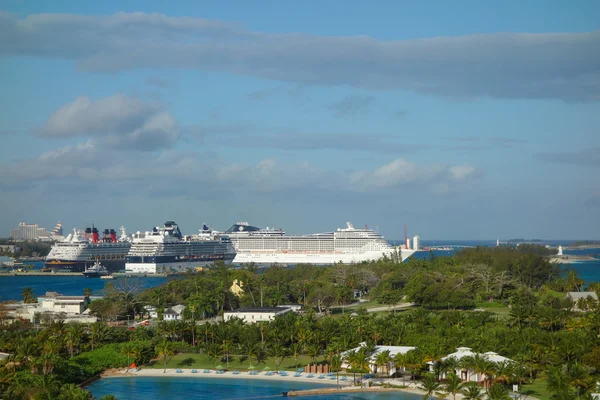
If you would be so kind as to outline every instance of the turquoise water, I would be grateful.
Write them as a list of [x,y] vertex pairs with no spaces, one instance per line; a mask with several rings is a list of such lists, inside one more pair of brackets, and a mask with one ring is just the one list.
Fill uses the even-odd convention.
[[[109,394],[113,394],[120,400],[161,399],[177,400],[198,399],[254,399],[281,398],[283,392],[293,389],[297,390],[327,387],[332,387],[332,385],[287,381],[253,380],[241,378],[230,379],[199,377],[122,377],[102,379],[91,384],[86,388],[97,398]],[[411,393],[394,392],[396,393],[362,393],[343,395],[311,396],[310,399],[371,399],[376,400],[385,399],[418,400],[422,397]]]

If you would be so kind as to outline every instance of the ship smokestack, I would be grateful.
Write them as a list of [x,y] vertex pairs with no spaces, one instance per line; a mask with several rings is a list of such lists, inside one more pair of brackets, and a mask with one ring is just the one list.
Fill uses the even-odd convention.
[[94,243],[98,243],[99,241],[99,233],[98,229],[94,227],[94,228],[91,229],[92,235],[92,242]]
[[84,233],[84,237],[89,240],[91,238],[92,230],[92,229],[88,227],[88,228],[85,229]]
[[110,239],[112,243],[113,241],[113,243],[117,242],[117,240],[116,231],[114,229],[110,229]]
[[109,229],[104,229],[102,238],[102,242],[111,242],[110,233]]

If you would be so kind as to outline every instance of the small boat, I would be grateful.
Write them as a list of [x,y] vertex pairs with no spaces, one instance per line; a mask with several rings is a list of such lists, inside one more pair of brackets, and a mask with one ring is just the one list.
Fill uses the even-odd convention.
[[84,276],[88,278],[95,278],[99,277],[104,278],[104,277],[109,275],[109,273],[107,269],[97,260],[96,260],[94,264],[90,267],[86,267],[84,272],[83,273]]
[[101,278],[99,279],[105,279],[109,280],[116,279],[111,275],[103,275],[99,277]]

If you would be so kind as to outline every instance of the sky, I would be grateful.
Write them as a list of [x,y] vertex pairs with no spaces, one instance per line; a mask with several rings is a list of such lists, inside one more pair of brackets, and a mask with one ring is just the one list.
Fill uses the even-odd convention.
[[346,221],[376,229],[387,238],[400,239],[406,223],[409,235],[419,234],[422,239],[508,239],[517,237],[552,239],[600,239],[600,3],[596,1],[375,1],[178,1],[30,2],[7,0],[0,2],[0,236],[5,236],[21,220],[51,229],[59,219],[66,230],[91,226],[144,231],[167,220],[176,220],[185,233],[193,233],[205,223],[221,231],[238,221],[284,229],[289,233],[315,233],[344,227]]

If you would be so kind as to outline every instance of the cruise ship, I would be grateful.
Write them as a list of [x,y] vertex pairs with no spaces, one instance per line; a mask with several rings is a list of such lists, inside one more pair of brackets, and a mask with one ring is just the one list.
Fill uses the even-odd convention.
[[234,264],[240,264],[249,263],[264,264],[278,263],[287,265],[304,264],[311,264],[324,265],[338,263],[357,263],[376,260],[385,256],[395,258],[404,261],[416,251],[414,250],[391,246],[383,237],[373,230],[356,228],[348,222],[346,228],[340,228],[333,232],[287,236],[282,229],[267,228],[263,229],[250,225],[246,222],[238,222],[228,229],[225,233],[230,239],[237,252]]
[[217,261],[221,261],[227,264],[231,264],[236,254],[229,237],[216,234],[205,225],[201,231],[195,235],[183,236],[176,222],[166,221],[163,227],[156,227],[150,232],[138,233],[133,236],[133,244],[127,256],[125,268],[127,273],[137,273],[150,274],[168,272],[179,272],[213,264]]
[[87,266],[93,265],[97,261],[101,262],[109,272],[121,271],[125,269],[126,256],[131,247],[131,242],[127,235],[124,227],[121,227],[121,235],[118,239],[114,229],[105,229],[101,238],[97,228],[93,227],[91,228],[86,228],[84,232],[79,231],[76,229],[63,240],[55,243],[46,258],[44,269],[50,269],[54,272],[83,272]]

